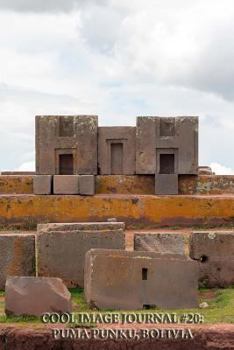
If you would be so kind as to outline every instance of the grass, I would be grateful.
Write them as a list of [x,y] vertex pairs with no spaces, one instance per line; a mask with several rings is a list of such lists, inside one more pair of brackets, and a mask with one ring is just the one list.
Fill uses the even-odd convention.
[[[198,313],[204,316],[204,323],[234,323],[234,286],[226,289],[199,289],[199,303],[204,302],[208,302],[208,307],[204,309],[199,308],[191,309],[175,310],[149,309],[145,310],[141,310],[135,311],[138,313],[160,312],[169,313],[176,313],[178,316],[184,313]],[[4,292],[0,290],[0,323],[5,323],[10,324],[12,323],[34,325],[41,325],[40,318],[36,317],[24,316],[19,317],[11,316],[6,316],[4,313]],[[70,289],[72,295],[73,309],[74,313],[85,312],[99,312],[98,310],[90,309],[84,298],[84,293],[82,289]],[[112,310],[103,310],[102,313],[108,312],[117,312]],[[126,311],[122,310],[118,313],[126,313]],[[130,312],[135,312],[134,310]]]
[[[151,309],[136,311],[132,310],[132,312],[136,312],[145,313],[153,312],[176,313],[178,316],[184,313],[198,313],[204,316],[204,323],[234,323],[234,286],[226,289],[207,289],[203,288],[199,290],[199,303],[206,302],[208,303],[208,307],[204,309],[199,308],[187,309],[173,310]],[[73,310],[76,312],[84,312],[95,311],[90,309],[85,301],[83,291],[82,289],[76,289],[71,291],[73,300],[77,306],[78,304],[77,311]],[[117,312],[114,310],[108,310],[110,311]]]

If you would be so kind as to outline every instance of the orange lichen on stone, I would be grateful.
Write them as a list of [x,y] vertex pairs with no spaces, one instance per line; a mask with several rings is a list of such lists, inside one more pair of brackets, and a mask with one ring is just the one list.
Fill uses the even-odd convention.
[[4,176],[0,176],[0,194],[31,194],[33,191],[33,178],[32,176],[24,175],[26,176],[18,175],[2,175]]
[[[96,194],[119,194],[154,195],[155,191],[155,180],[154,175],[99,175],[95,177],[96,179]],[[234,194],[234,175],[207,175],[195,176],[179,175],[179,193],[184,195],[201,194],[207,195],[210,194],[226,194],[230,193]],[[0,194],[33,194],[33,175],[5,175],[0,177]]]
[[99,194],[154,194],[154,189],[155,183],[154,185],[155,180],[153,175],[136,175],[132,176],[124,175],[104,175],[96,177],[96,193]]
[[53,222],[104,221],[111,217],[115,217],[120,221],[124,221],[130,227],[149,227],[181,225],[217,224],[234,223],[234,195],[222,196],[168,196],[132,195],[99,195],[87,197],[75,195],[45,196],[24,195],[20,196],[0,196],[0,223],[6,224],[27,222],[29,219],[36,223],[45,222]]

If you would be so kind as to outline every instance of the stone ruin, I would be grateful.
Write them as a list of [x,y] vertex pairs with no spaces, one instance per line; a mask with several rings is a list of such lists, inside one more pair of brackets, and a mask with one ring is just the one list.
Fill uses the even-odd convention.
[[[40,287],[42,291],[47,289],[50,296],[55,277],[64,283],[64,287],[59,286],[64,290],[62,301],[67,308],[69,298],[65,288],[84,287],[85,297],[90,306],[100,309],[123,309],[130,310],[156,307],[165,308],[190,308],[198,306],[198,286],[217,287],[226,287],[234,284],[234,232],[222,231],[193,231],[189,236],[181,231],[175,233],[163,231],[139,232],[135,230],[133,238],[133,250],[126,249],[126,234],[124,222],[97,222],[95,223],[55,223],[38,225],[36,236],[29,234],[6,234],[1,236],[0,245],[8,248],[1,251],[1,289],[6,285],[6,305],[7,313],[21,313],[25,302],[25,310],[31,310],[32,314],[38,315],[39,310],[46,304],[49,310],[54,307],[52,302],[53,298],[41,299],[42,306],[38,307],[36,299],[29,295],[34,289]],[[20,307],[14,302],[14,298],[19,301]],[[28,294],[28,298],[23,297]]]
[[[196,223],[209,223],[209,219],[215,222],[233,222],[234,213],[233,198],[228,196],[219,198],[196,196],[211,187],[207,182],[214,173],[207,167],[201,167],[206,182],[197,182],[194,190],[194,178],[198,179],[198,117],[163,118],[159,117],[137,117],[136,127],[98,127],[98,116],[37,116],[36,121],[36,174],[30,177],[8,174],[1,176],[0,187],[7,199],[0,208],[0,219],[8,223],[17,218],[24,220],[33,217],[38,224],[36,232],[0,233],[0,289],[6,287],[6,314],[40,314],[46,310],[71,311],[70,295],[67,289],[75,287],[84,288],[85,297],[90,306],[100,309],[138,309],[155,307],[166,308],[188,308],[198,306],[198,286],[225,287],[234,284],[234,231],[209,229],[184,231],[160,230],[162,226],[172,227],[178,223],[189,225]],[[220,182],[219,190],[221,194],[225,186],[233,193],[234,182],[233,178]],[[39,300],[34,298],[35,290],[49,297]],[[130,247],[126,229],[131,229],[132,243]],[[190,196],[169,196],[181,194],[183,186]],[[7,195],[13,188],[17,188],[16,196]],[[126,195],[119,196],[118,188],[124,189]],[[181,176],[185,176],[185,182],[179,187]],[[120,177],[117,182],[112,182],[116,177]]]
[[136,127],[98,127],[98,116],[36,116],[36,176],[34,180],[34,194],[70,194],[95,195],[95,175],[155,175],[155,194],[178,194],[178,175],[198,175],[198,117],[171,117],[167,118],[157,117],[138,117]]

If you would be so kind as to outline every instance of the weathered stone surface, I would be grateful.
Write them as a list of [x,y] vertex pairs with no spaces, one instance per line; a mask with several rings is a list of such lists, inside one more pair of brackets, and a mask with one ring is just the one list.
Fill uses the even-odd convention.
[[80,174],[97,174],[97,146],[97,138],[98,116],[84,116],[80,115],[78,116],[36,116],[36,170],[37,174],[61,174],[65,175]]
[[186,246],[185,243],[185,238],[183,233],[169,233],[165,232],[161,233],[157,232],[145,233],[137,233],[137,231],[134,235],[134,251],[149,251],[166,254],[179,254],[184,255]]
[[33,177],[33,193],[36,194],[51,194],[52,190],[52,176],[50,175],[37,175]]
[[234,175],[219,175],[189,176],[184,175],[179,177],[179,190],[180,194],[190,195],[195,194],[207,194],[205,195],[212,194],[229,194],[229,195],[234,193]]
[[79,194],[82,195],[95,195],[95,176],[91,175],[80,175],[79,178]]
[[124,174],[128,175],[135,174],[136,144],[136,127],[98,127],[98,158],[99,172],[100,174],[115,175],[119,175]]
[[0,224],[15,224],[28,227],[28,223],[33,224],[44,222],[76,222],[101,221],[106,220],[110,217],[116,217],[120,220],[125,222],[127,227],[137,229],[144,227],[145,229],[166,226],[183,226],[188,227],[200,225],[208,226],[233,223],[234,211],[234,204],[233,195],[219,196],[159,196],[137,195],[117,195],[112,196],[108,195],[82,196],[47,196],[23,195],[14,196],[11,195],[7,196],[0,196]]
[[192,232],[190,239],[190,257],[195,260],[199,260],[199,280],[201,285],[205,285],[209,287],[223,287],[228,286],[234,284],[234,231],[204,231],[200,232]]
[[174,195],[178,194],[178,175],[176,174],[156,174],[155,177],[155,194],[160,195]]
[[58,223],[38,224],[37,226],[37,230],[45,232],[46,231],[50,232],[59,231],[109,231],[125,230],[125,223],[121,222],[85,222],[83,223]]
[[85,295],[87,302],[91,305],[101,309],[128,309],[132,310],[152,306],[156,306],[162,308],[188,308],[197,306],[198,271],[196,262],[186,257],[180,255],[166,254],[159,254],[151,252],[137,252],[99,249],[92,249],[86,254],[85,267]]
[[26,234],[18,233],[20,234],[1,233],[0,236],[0,289],[4,289],[7,276],[17,275],[18,276],[35,276],[35,236],[32,234]]
[[9,277],[6,282],[5,301],[5,311],[7,315],[30,315],[39,316],[47,312],[55,312],[60,313],[72,311],[71,295],[61,279],[60,278],[30,277]]
[[174,161],[174,173],[181,174],[197,174],[198,160],[198,117],[180,117],[172,118],[150,117],[137,117],[136,142],[136,174],[148,174],[163,173],[160,168],[160,158],[162,154],[169,154],[173,155]]
[[116,228],[118,223],[100,223],[100,228],[97,223],[89,225],[87,222],[82,228],[82,224],[74,224],[73,229],[71,224],[65,224],[65,226],[60,226],[61,231],[58,231],[58,226],[53,230],[46,225],[44,230],[42,225],[39,226],[38,237],[37,241],[38,245],[38,272],[39,276],[57,276],[63,279],[67,286],[72,287],[78,286],[83,287],[84,273],[84,266],[85,254],[89,249],[94,248],[119,249],[125,249],[125,238],[123,228]]
[[78,194],[79,192],[79,176],[77,175],[56,175],[52,178],[54,178],[53,183],[53,193],[56,194]]
[[[96,194],[132,194],[151,195],[155,194],[155,175],[100,175],[95,177],[95,190]],[[200,194],[212,195],[213,194],[234,194],[234,175],[207,175],[203,176],[189,175],[179,175],[179,194],[187,195]],[[33,194],[33,176],[5,176],[0,176],[0,194],[11,194],[15,193],[20,194]]]
[[32,194],[33,192],[33,177],[35,176],[31,176],[19,175],[20,176],[12,175],[0,175],[0,194]]

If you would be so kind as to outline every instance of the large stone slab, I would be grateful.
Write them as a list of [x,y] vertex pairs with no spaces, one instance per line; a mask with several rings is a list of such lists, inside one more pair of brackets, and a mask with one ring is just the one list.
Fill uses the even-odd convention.
[[177,195],[178,193],[178,175],[176,174],[156,174],[155,177],[155,194],[160,195]]
[[50,175],[37,175],[33,177],[33,193],[36,194],[40,195],[43,194],[48,195],[52,193],[52,176]]
[[54,178],[53,183],[53,193],[56,194],[78,194],[79,192],[79,176],[77,175],[56,175],[52,178]]
[[6,282],[5,301],[5,311],[7,315],[14,315],[18,316],[23,315],[28,315],[39,316],[47,312],[57,312],[55,313],[71,312],[72,310],[71,294],[70,293],[60,278],[16,277],[9,277]]
[[80,175],[79,178],[79,194],[82,195],[95,195],[95,176],[91,175]]
[[18,233],[20,234],[1,233],[0,236],[0,289],[4,289],[5,287],[6,278],[9,276],[35,276],[35,235],[31,234],[26,234]]
[[186,257],[180,255],[166,254],[159,254],[151,252],[137,252],[97,249],[92,249],[86,254],[85,267],[85,296],[88,303],[100,309],[140,309],[155,306],[162,308],[189,308],[197,306],[198,271],[196,262]]
[[195,231],[196,232],[192,232],[190,239],[190,257],[195,260],[199,260],[199,278],[200,284],[210,287],[224,287],[229,286],[234,284],[234,231],[203,231],[199,232]]
[[166,254],[177,254],[184,255],[186,247],[185,240],[183,233],[169,233],[165,232],[161,233],[157,232],[145,233],[137,233],[137,231],[134,235],[134,251],[149,251]]
[[73,224],[63,224],[65,225],[54,224],[54,231],[48,224],[43,227],[43,225],[39,225],[37,241],[38,253],[38,272],[39,276],[56,276],[63,279],[67,286],[72,287],[83,287],[84,283],[84,267],[85,253],[92,248],[121,249],[125,249],[125,239],[123,227],[123,223],[96,223],[86,224],[78,223]]
[[137,117],[136,140],[136,174],[142,174],[169,173],[165,172],[161,169],[160,162],[161,158],[166,161],[173,158],[173,171],[168,172],[180,174],[197,174],[198,162],[198,117],[178,117],[174,118],[150,117]]
[[49,174],[53,175],[58,174],[64,175],[81,174],[97,174],[97,140],[98,116],[77,115],[79,116],[36,116],[36,170],[37,174]]
[[135,174],[136,148],[136,127],[98,127],[98,159],[99,173],[109,175],[130,175]]

